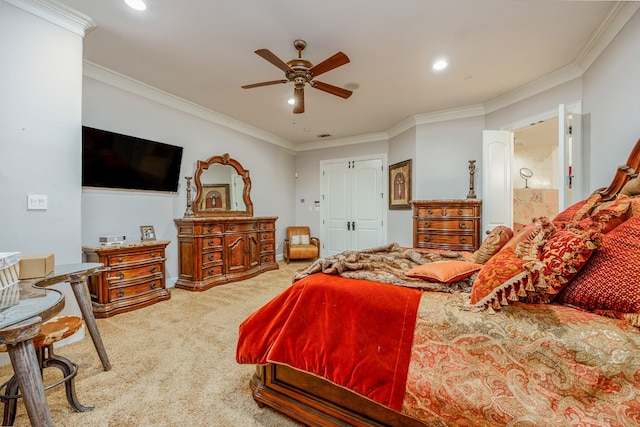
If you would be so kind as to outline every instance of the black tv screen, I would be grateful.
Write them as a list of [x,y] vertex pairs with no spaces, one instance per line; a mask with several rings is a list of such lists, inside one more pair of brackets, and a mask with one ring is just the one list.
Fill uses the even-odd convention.
[[83,126],[82,131],[82,186],[91,187],[177,192],[178,187],[181,161],[183,148],[181,147]]

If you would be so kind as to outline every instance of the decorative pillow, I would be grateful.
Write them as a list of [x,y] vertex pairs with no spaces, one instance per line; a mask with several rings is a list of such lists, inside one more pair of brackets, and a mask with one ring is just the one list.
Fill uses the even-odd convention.
[[606,315],[623,319],[636,326],[640,326],[640,292],[638,287],[640,275],[640,216],[636,215],[619,226],[602,238],[602,243],[585,266],[557,297],[555,301]]
[[291,245],[297,245],[301,244],[301,242],[300,235],[292,235],[290,241]]
[[544,265],[538,261],[538,250],[556,229],[547,218],[538,218],[528,225],[516,236],[512,239],[483,266],[473,284],[470,296],[469,303],[473,309],[481,309],[498,310],[503,305],[508,305],[508,301],[517,301],[521,298],[546,290],[546,285],[541,290],[535,287],[537,280],[537,273]]
[[600,243],[602,234],[592,229],[587,233],[577,234],[570,230],[560,230],[553,234],[543,246],[540,259],[543,265],[539,278],[539,282],[546,283],[547,287],[545,293],[548,295],[547,302],[554,299],[559,292],[568,284],[586,263],[589,259],[594,251]]
[[513,231],[508,227],[503,225],[499,225],[492,230],[482,243],[478,250],[473,253],[474,261],[480,264],[484,264],[504,246],[513,236]]
[[308,235],[300,235],[300,244],[303,245],[309,245],[310,243],[310,236]]
[[592,212],[602,201],[602,196],[598,193],[593,193],[577,211],[572,219],[574,222],[582,220],[588,217]]
[[584,199],[570,206],[563,211],[559,213],[552,219],[552,223],[559,229],[562,229],[567,224],[573,221],[573,219],[579,209],[581,209],[586,203],[589,199]]
[[628,219],[628,215],[631,199],[627,196],[619,195],[617,199],[613,201],[603,203],[600,208],[589,216],[579,221],[567,224],[566,228],[570,229],[579,234],[590,230],[594,230],[598,232],[607,233]]
[[632,196],[630,198],[629,217],[632,217],[638,214],[640,214],[640,196]]
[[450,260],[448,261],[442,261],[423,264],[410,269],[404,274],[407,276],[421,279],[433,282],[444,283],[450,283],[459,281],[467,278],[482,268],[481,264],[459,260]]
[[620,194],[621,194],[629,196],[633,196],[640,195],[640,176],[637,176],[637,177],[628,181],[623,187],[620,192]]

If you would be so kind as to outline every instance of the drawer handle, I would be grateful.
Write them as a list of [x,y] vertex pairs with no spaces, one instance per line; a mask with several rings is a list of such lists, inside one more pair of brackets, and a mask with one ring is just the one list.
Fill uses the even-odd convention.
[[466,222],[460,222],[460,228],[462,229],[466,229],[467,227],[467,226]]
[[209,240],[208,242],[208,246],[214,246],[214,242],[213,240]]
[[124,274],[123,272],[119,272],[117,275],[118,279],[123,279],[125,275]]
[[157,267],[156,266],[152,266],[150,269],[151,273],[155,273],[157,269]]
[[430,222],[429,221],[425,221],[424,223],[424,227],[428,227],[430,226]]
[[209,269],[208,274],[210,276],[214,274],[214,270],[213,269]]
[[268,250],[268,246],[266,245],[265,244],[262,248],[263,251],[267,251]]
[[423,235],[423,240],[426,242],[428,242],[430,239],[429,235],[425,235],[424,237]]
[[121,257],[119,257],[118,260],[119,263],[122,263],[123,262],[123,258]]
[[461,237],[460,240],[461,243],[466,243],[467,241],[468,240],[464,237]]
[[214,259],[213,255],[211,254],[209,254],[208,259],[209,261],[213,261]]
[[208,231],[210,234],[213,230],[213,227],[211,226],[208,227]]
[[122,289],[118,289],[116,294],[118,295],[116,296],[120,298],[124,297],[124,290]]
[[235,231],[235,225],[232,225],[229,227],[230,231]]
[[463,214],[463,210],[462,209],[458,209],[457,212],[458,215],[462,215]]
[[154,281],[150,284],[150,288],[153,289],[155,289],[157,286],[156,282]]
[[156,257],[156,253],[153,252],[150,254],[151,258],[155,258]]
[[432,209],[428,209],[427,211],[429,215],[432,215],[433,214],[433,210]]

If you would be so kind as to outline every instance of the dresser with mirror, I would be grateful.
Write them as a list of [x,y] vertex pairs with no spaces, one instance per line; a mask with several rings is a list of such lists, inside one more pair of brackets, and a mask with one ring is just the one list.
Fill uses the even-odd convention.
[[[198,161],[194,177],[187,177],[187,207],[183,218],[174,220],[178,230],[178,279],[175,287],[196,291],[203,291],[217,285],[249,278],[266,271],[279,268],[275,258],[275,223],[278,217],[254,217],[251,196],[251,180],[248,171],[236,160],[225,154]],[[195,189],[195,197],[191,198],[191,178]]]

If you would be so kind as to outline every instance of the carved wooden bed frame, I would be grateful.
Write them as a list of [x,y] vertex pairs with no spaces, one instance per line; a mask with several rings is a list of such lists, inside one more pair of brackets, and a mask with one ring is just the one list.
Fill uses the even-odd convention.
[[[424,423],[396,412],[348,390],[316,376],[279,364],[268,364],[264,366],[258,366],[250,382],[253,397],[260,407],[266,405],[306,425],[313,426],[426,426]],[[608,187],[597,190],[605,201],[614,198],[629,180],[637,177],[640,166],[640,139],[638,139],[629,156],[626,164],[619,166],[611,183]]]

